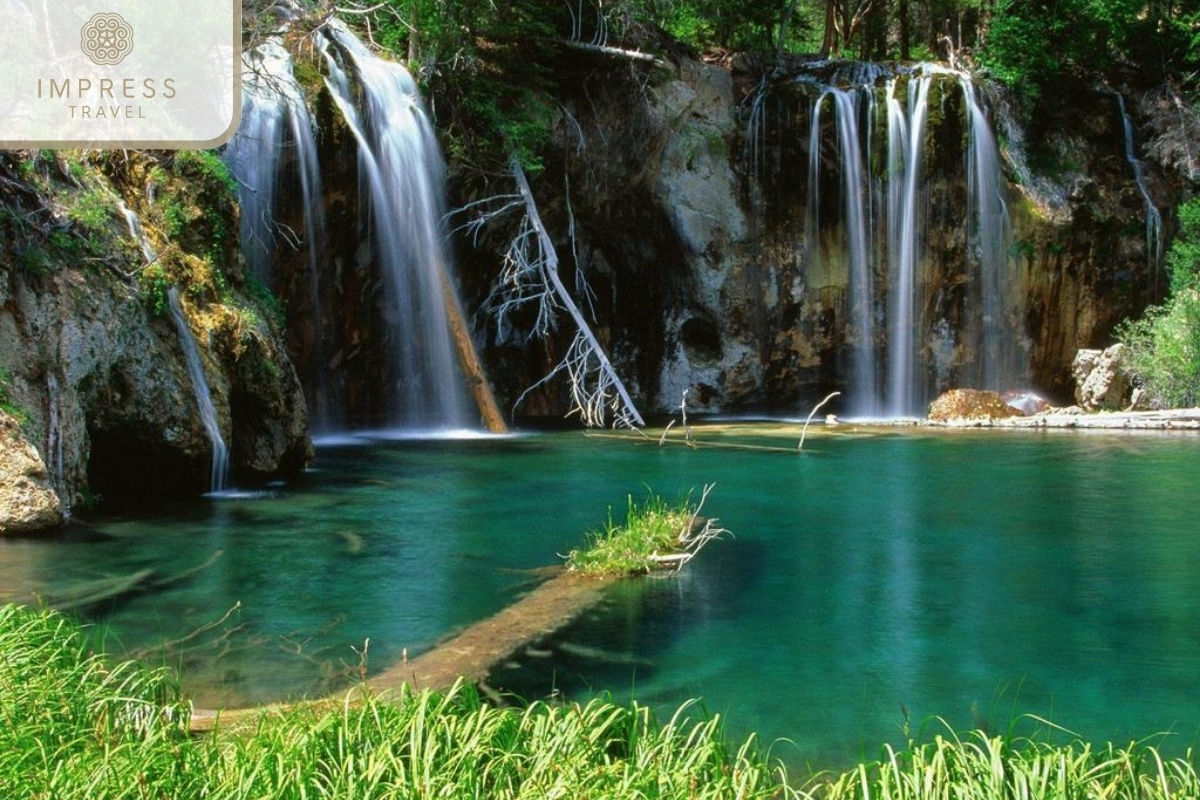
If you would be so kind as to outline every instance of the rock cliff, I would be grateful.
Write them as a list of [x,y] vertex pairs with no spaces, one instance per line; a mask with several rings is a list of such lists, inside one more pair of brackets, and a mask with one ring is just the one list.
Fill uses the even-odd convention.
[[[868,336],[878,362],[873,375],[881,393],[889,388],[889,282],[886,153],[890,96],[903,97],[910,77],[903,69],[819,62],[760,91],[755,75],[688,59],[651,66],[623,63],[619,56],[571,53],[558,66],[561,112],[552,155],[534,188],[561,253],[570,253],[595,292],[596,326],[648,412],[675,412],[686,389],[692,411],[801,413],[830,390],[854,390],[856,362]],[[1000,189],[1008,221],[1000,251],[1004,271],[995,278],[1004,300],[993,309],[985,308],[971,266],[986,243],[970,227],[972,137],[962,77],[934,71],[916,204],[922,219],[913,329],[920,409],[947,388],[1035,389],[1061,403],[1072,397],[1071,363],[1078,348],[1108,346],[1113,326],[1161,298],[1167,287],[1158,251],[1171,232],[1169,210],[1158,242],[1147,239],[1147,205],[1128,159],[1121,111],[1112,92],[1100,89],[1067,99],[1054,117],[1022,122],[995,87],[973,87],[992,134],[1000,143]],[[871,325],[857,322],[842,177],[837,168],[842,142],[829,97],[822,109],[818,201],[811,197],[813,101],[829,88],[869,87],[857,107],[871,292]],[[536,381],[549,358],[542,349],[492,335],[488,356],[506,398]],[[996,330],[988,347],[1008,348],[1018,367],[986,382],[979,352],[987,328]],[[483,282],[501,256],[464,243],[468,286]],[[1144,163],[1149,195],[1168,211],[1176,196],[1169,176]],[[556,413],[564,406],[549,387],[528,401],[527,412]]]
[[[148,502],[164,496],[208,491],[212,443],[201,421],[177,330],[166,317],[166,291],[171,284],[181,287],[187,323],[196,339],[224,440],[231,443],[235,474],[246,477],[292,471],[302,467],[309,455],[306,411],[298,383],[267,308],[251,295],[238,267],[236,243],[220,233],[236,225],[236,206],[203,194],[211,189],[215,159],[206,156],[115,152],[97,154],[21,152],[0,155],[0,198],[4,215],[0,229],[0,367],[6,377],[8,403],[26,418],[21,428],[40,453],[65,510],[107,502]],[[127,209],[141,209],[145,240],[139,243],[129,227]]]

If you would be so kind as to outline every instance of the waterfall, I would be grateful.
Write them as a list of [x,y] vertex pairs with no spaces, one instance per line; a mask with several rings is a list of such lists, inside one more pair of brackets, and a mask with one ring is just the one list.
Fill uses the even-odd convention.
[[[875,86],[886,75],[878,65],[836,67],[827,84],[818,84],[808,129],[807,222],[806,244],[810,267],[818,271],[829,254],[822,251],[823,231],[821,226],[822,106],[831,97],[836,117],[842,197],[842,221],[850,319],[844,324],[851,357],[848,395],[850,413],[863,416],[909,417],[922,414],[935,368],[942,379],[952,374],[960,384],[1002,391],[1023,384],[1024,339],[1014,331],[1022,317],[1009,269],[1011,234],[1000,155],[985,108],[969,75],[937,65],[921,64],[902,77],[888,74],[882,84],[887,148],[871,179]],[[962,329],[948,333],[947,319],[933,319],[922,302],[934,278],[926,249],[930,222],[925,159],[931,90],[938,78],[957,82],[963,100],[967,138],[962,226],[964,261],[950,271],[963,285]],[[947,334],[957,342],[947,347]],[[944,293],[940,304],[955,295]]]
[[[197,341],[189,326],[180,303],[177,288],[173,286],[167,292],[169,314],[176,329],[196,401],[202,424],[210,440],[212,452],[210,490],[213,494],[227,489],[229,468],[228,449],[222,436],[219,422],[201,359]],[[138,244],[147,263],[157,260],[158,254],[149,240],[137,214],[123,203],[119,203],[119,207],[126,220],[130,233]]]
[[1130,165],[1138,188],[1142,196],[1146,214],[1146,245],[1149,262],[1156,270],[1162,266],[1163,248],[1163,235],[1161,214],[1151,197],[1147,186],[1144,165],[1136,156],[1135,147],[1135,132],[1132,120],[1127,111],[1123,95],[1115,90],[1110,90],[1116,99],[1124,131],[1124,150],[1127,161]]
[[864,416],[876,416],[879,412],[876,374],[877,364],[875,333],[874,282],[868,257],[867,200],[869,196],[864,178],[864,154],[859,128],[859,91],[830,90],[835,104],[840,147],[849,269],[850,310],[856,323],[853,375],[855,380],[850,402],[853,413]]
[[895,95],[897,85],[894,79],[887,85],[888,155],[888,197],[887,220],[888,229],[889,313],[888,373],[889,385],[887,414],[897,417],[913,414],[922,405],[923,393],[918,377],[917,335],[920,325],[917,310],[917,275],[926,219],[924,197],[920,190],[923,166],[924,134],[932,74],[922,74],[909,80],[906,108]]
[[[290,54],[278,39],[271,38],[242,55],[243,107],[241,124],[225,149],[223,159],[238,182],[239,202],[241,206],[241,238],[243,253],[252,273],[265,284],[271,283],[271,265],[277,236],[294,239],[293,231],[281,231],[275,219],[277,200],[276,193],[281,161],[285,155],[293,155],[301,190],[307,254],[311,272],[315,274],[326,234],[321,184],[313,123],[301,89],[294,78]],[[291,136],[285,141],[285,129]]]
[[848,305],[854,327],[853,372],[850,399],[852,413],[863,416],[873,416],[879,413],[876,373],[877,359],[875,336],[874,282],[870,260],[869,225],[869,191],[864,175],[864,148],[860,130],[860,92],[826,88],[814,102],[811,117],[808,184],[810,188],[808,205],[810,222],[808,247],[814,262],[819,258],[819,187],[821,168],[820,134],[821,108],[825,97],[832,97],[838,138],[849,279]]
[[[313,392],[310,415],[314,429],[324,432],[340,423],[340,405],[327,364],[327,343],[332,337],[327,329],[333,322],[321,314],[320,273],[327,246],[326,216],[314,124],[300,86],[295,80],[291,56],[278,38],[272,37],[242,55],[243,107],[241,126],[224,151],[223,159],[238,182],[242,251],[251,273],[266,286],[273,285],[272,266],[277,238],[305,251],[308,268],[310,314],[313,333],[312,356]],[[299,182],[303,231],[298,233],[277,223],[279,178],[293,170]]]
[[974,262],[977,301],[982,315],[979,339],[980,365],[980,388],[999,390],[1016,388],[1024,382],[1021,341],[1012,331],[1010,291],[1013,282],[1006,275],[1012,236],[999,152],[989,119],[977,95],[974,83],[967,74],[958,74],[967,108],[969,143],[967,157],[968,195],[968,260]]
[[64,440],[62,432],[62,403],[60,387],[57,377],[53,372],[47,372],[46,377],[47,399],[47,420],[45,436],[46,446],[46,463],[51,482],[62,503],[64,519],[69,519],[71,515],[70,499],[66,492],[64,462]]
[[341,23],[332,19],[324,30],[323,48],[329,73],[325,84],[359,146],[360,193],[367,198],[370,209],[368,224],[384,276],[396,406],[389,421],[405,429],[442,430],[473,426],[450,332],[442,287],[450,266],[442,239],[444,165],[414,80],[402,66],[376,57]]
[[169,314],[177,330],[202,423],[209,437],[212,448],[210,492],[221,492],[227,488],[229,467],[228,450],[221,434],[220,427],[201,359],[197,342],[191,330],[180,304],[178,289],[173,286],[168,290],[168,306]]

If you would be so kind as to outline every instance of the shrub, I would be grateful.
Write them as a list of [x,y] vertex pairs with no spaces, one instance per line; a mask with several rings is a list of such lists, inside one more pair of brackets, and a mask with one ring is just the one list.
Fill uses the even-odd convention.
[[1187,407],[1200,405],[1200,196],[1181,206],[1179,211],[1180,233],[1167,255],[1167,263],[1171,273],[1172,294],[1163,305],[1150,307],[1140,320],[1128,320],[1117,328],[1116,337],[1127,346],[1130,370],[1140,379],[1154,404],[1169,407]]

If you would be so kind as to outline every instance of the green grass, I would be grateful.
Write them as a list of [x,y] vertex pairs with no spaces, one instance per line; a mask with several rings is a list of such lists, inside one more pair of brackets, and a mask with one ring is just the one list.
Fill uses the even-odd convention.
[[974,731],[961,736],[949,730],[900,751],[885,745],[882,758],[837,775],[814,774],[793,785],[752,736],[738,745],[726,741],[719,718],[702,715],[689,702],[663,723],[646,707],[597,699],[584,703],[532,703],[522,708],[497,708],[484,703],[474,689],[461,684],[446,692],[403,690],[385,699],[363,690],[353,701],[293,706],[195,738],[187,734],[189,710],[172,672],[127,662],[115,664],[89,651],[85,634],[73,621],[59,613],[10,605],[0,607],[0,797],[27,800],[135,798],[139,800],[230,800],[446,798],[636,798],[850,800],[1117,800],[1192,800],[1200,796],[1195,754],[1170,759],[1148,744],[1096,747],[1077,741],[1064,745]]
[[591,576],[613,575],[618,576],[642,574],[658,570],[681,567],[706,543],[726,531],[714,526],[715,520],[704,520],[698,515],[712,487],[706,486],[699,502],[693,503],[690,496],[673,505],[658,496],[650,496],[644,503],[638,504],[629,495],[625,522],[620,524],[615,523],[610,507],[608,520],[603,528],[587,535],[587,547],[570,551],[567,556],[568,570]]
[[1079,741],[1064,745],[974,731],[961,737],[949,729],[931,742],[899,750],[885,746],[882,760],[863,764],[830,782],[819,795],[823,800],[952,800],[1100,800],[1108,798],[1127,800],[1182,800],[1200,797],[1195,754],[1190,750],[1184,757],[1166,758],[1153,746],[1134,744],[1121,748],[1110,744],[1100,749]]
[[115,666],[89,651],[82,630],[64,615],[7,605],[0,609],[0,797],[36,800],[130,798],[223,800],[425,798],[766,798],[779,795],[781,783],[752,737],[735,748],[726,742],[719,718],[704,718],[687,705],[663,724],[647,708],[597,699],[584,704],[535,702],[521,709],[487,706],[472,687],[460,685],[446,692],[403,690],[386,700],[366,693],[352,702],[298,706],[198,738],[187,735],[188,710],[170,673],[126,662]]

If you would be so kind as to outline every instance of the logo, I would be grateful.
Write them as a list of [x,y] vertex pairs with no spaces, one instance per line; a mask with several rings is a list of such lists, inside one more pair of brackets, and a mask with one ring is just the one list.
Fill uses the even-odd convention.
[[114,65],[120,63],[133,49],[133,28],[118,13],[97,13],[81,28],[80,41],[82,51],[97,65]]

